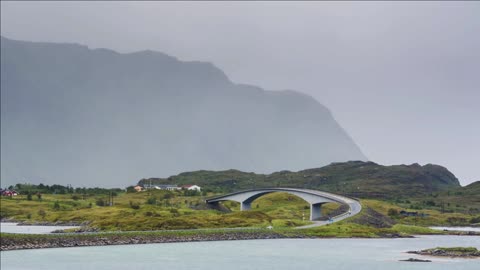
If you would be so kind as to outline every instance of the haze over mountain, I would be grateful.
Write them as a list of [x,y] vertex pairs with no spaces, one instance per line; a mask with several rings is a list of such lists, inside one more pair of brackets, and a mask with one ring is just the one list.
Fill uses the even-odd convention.
[[2,185],[20,182],[73,184],[71,185],[125,186],[145,177],[164,177],[184,171],[203,169],[215,170],[234,169],[264,173],[282,170],[298,170],[326,165],[332,162],[367,159],[333,117],[329,110],[309,96],[293,91],[266,91],[258,87],[233,83],[221,70],[206,62],[184,62],[163,53],[151,51],[122,54],[106,49],[94,49],[74,44],[38,43],[12,40],[1,37],[1,173]]

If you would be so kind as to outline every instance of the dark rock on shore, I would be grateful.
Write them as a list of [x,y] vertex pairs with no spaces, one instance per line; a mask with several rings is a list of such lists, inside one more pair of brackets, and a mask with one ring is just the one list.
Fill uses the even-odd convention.
[[380,234],[380,237],[385,238],[414,238],[414,236],[408,235],[403,235],[396,233],[387,233],[385,234]]
[[425,260],[413,258],[408,258],[410,259],[403,260],[399,260],[399,261],[414,262],[431,262],[431,260]]

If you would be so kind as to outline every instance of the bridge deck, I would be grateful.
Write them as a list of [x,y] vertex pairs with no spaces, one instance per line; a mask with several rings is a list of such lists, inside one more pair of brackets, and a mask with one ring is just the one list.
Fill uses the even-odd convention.
[[260,189],[254,189],[235,192],[206,199],[206,203],[213,204],[223,201],[231,200],[236,201],[241,203],[241,210],[246,210],[250,209],[250,205],[253,200],[266,194],[274,192],[285,192],[296,195],[310,203],[311,207],[311,219],[312,221],[317,219],[322,215],[320,210],[321,204],[329,202],[334,202],[347,205],[349,207],[349,211],[335,217],[330,218],[335,222],[357,214],[361,211],[361,206],[358,200],[351,198],[331,193],[315,190],[295,188],[262,188]]

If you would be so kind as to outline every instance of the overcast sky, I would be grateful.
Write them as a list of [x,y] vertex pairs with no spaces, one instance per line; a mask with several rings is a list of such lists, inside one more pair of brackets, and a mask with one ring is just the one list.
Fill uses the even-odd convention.
[[328,107],[370,160],[383,164],[435,163],[445,166],[457,176],[463,185],[480,179],[480,2],[300,2],[141,2],[7,2],[1,1],[1,34],[9,38],[22,40],[79,43],[94,48],[109,48],[122,52],[129,52],[148,49],[164,52],[184,60],[199,60],[212,62],[225,71],[232,81],[257,85],[269,90],[292,89],[309,94]]

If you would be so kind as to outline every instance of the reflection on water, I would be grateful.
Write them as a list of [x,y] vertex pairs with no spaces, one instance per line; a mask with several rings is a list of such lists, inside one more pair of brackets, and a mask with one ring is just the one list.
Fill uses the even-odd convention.
[[0,231],[6,233],[12,233],[33,234],[42,234],[51,233],[52,231],[73,228],[78,228],[75,226],[38,226],[34,225],[30,226],[17,225],[17,223],[0,223]]
[[445,227],[435,226],[429,228],[439,230],[458,231],[469,231],[480,232],[480,227]]

